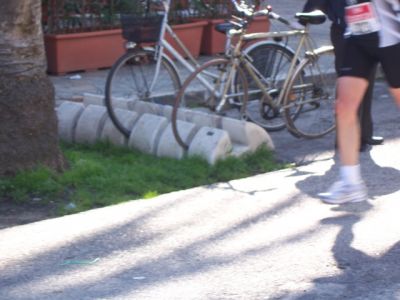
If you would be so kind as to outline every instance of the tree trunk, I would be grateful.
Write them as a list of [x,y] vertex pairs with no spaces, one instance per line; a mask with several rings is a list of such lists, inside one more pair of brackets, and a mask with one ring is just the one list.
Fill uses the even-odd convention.
[[58,139],[57,117],[55,111],[54,88],[46,74],[46,64],[41,23],[41,0],[14,0],[10,1],[0,1],[0,176],[15,174],[18,170],[26,170],[34,168],[40,165],[44,165],[56,170],[62,170],[65,166],[65,161],[59,148]]

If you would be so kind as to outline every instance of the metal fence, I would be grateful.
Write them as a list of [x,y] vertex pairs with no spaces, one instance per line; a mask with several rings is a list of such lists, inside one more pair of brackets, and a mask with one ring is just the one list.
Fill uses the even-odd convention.
[[[152,9],[157,6],[156,1],[152,0],[42,0],[42,21],[44,32],[53,34],[58,33],[69,33],[95,31],[100,30],[118,28],[120,27],[120,18],[121,14],[141,14]],[[228,18],[232,11],[230,0],[172,0],[170,9],[169,20],[170,24],[187,23],[194,19],[215,18]]]

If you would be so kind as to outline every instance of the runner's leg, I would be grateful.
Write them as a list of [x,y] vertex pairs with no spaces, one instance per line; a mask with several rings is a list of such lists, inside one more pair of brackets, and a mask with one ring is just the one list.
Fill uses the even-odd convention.
[[368,86],[368,82],[366,79],[347,76],[345,76],[338,79],[337,87],[338,97],[336,105],[337,123],[337,132],[340,157],[342,165],[357,165],[359,158],[360,136],[360,128],[358,116],[358,109],[364,94]]

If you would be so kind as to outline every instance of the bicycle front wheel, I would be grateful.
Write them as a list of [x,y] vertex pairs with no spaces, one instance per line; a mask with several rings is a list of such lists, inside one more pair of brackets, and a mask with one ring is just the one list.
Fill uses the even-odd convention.
[[218,58],[209,61],[199,67],[192,73],[186,79],[178,93],[176,98],[171,119],[173,132],[177,142],[184,148],[188,149],[188,142],[184,136],[184,129],[179,124],[179,120],[191,122],[196,122],[196,126],[219,126],[216,123],[217,118],[207,117],[197,117],[205,114],[210,115],[221,115],[239,119],[243,118],[244,103],[247,101],[247,83],[245,75],[242,69],[238,65],[233,65],[230,60],[223,58]]
[[167,104],[172,105],[176,95],[180,87],[180,79],[173,65],[164,57],[160,57],[161,61],[157,72],[157,59],[153,50],[140,50],[126,53],[118,59],[111,69],[108,75],[105,88],[105,103],[110,117],[116,127],[128,138],[132,129],[125,125],[122,118],[116,111],[117,108],[124,107],[123,103],[129,101],[149,101],[161,104]]
[[[250,67],[254,70],[257,76],[266,88],[266,91],[269,95],[268,99],[261,91],[260,88],[256,83],[252,77],[248,74],[247,78],[249,86],[249,101],[247,105],[247,115],[250,120],[266,129],[268,131],[277,131],[287,127],[281,112],[281,105],[278,101],[285,81],[289,72],[294,56],[293,52],[288,48],[276,43],[270,42],[261,42],[249,47],[244,52],[251,62]],[[271,105],[270,100],[274,103]]]
[[334,53],[332,47],[325,47],[308,54],[300,64],[290,82],[286,91],[283,109],[288,129],[295,137],[314,138],[319,138],[333,131],[336,125],[334,104],[336,97],[336,73],[334,69]]

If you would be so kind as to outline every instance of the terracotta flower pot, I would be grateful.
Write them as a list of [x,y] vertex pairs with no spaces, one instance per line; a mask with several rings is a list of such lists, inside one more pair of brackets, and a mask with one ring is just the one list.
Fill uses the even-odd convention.
[[[85,70],[91,70],[110,67],[125,51],[124,47],[125,41],[122,36],[121,29],[109,30],[82,33],[62,34],[45,34],[45,44],[48,67],[49,74],[64,74],[70,72]],[[206,21],[198,21],[190,23],[175,25],[172,26],[174,31],[186,46],[194,57],[199,56],[203,30],[207,23]],[[183,55],[183,51],[179,50],[175,42],[168,34],[166,39]]]
[[[194,57],[199,57],[204,28],[207,24],[207,21],[193,21],[193,22],[182,24],[172,25],[172,28],[175,33],[187,48]],[[167,34],[166,39],[182,56],[186,56],[169,34]]]
[[48,65],[48,72],[52,74],[60,74],[82,70],[90,70],[109,67],[114,63],[116,59],[124,53],[124,46],[125,42],[122,37],[120,28],[113,30],[108,30],[82,33],[62,34],[46,34],[44,38]]
[[213,55],[219,53],[223,53],[225,48],[226,35],[223,34],[215,30],[215,26],[224,22],[227,22],[223,19],[212,19],[207,21],[208,22],[204,30],[201,47],[201,53],[207,55]]
[[247,32],[249,33],[262,32],[268,32],[270,27],[270,23],[269,19],[264,16],[259,16],[254,18],[249,27]]

